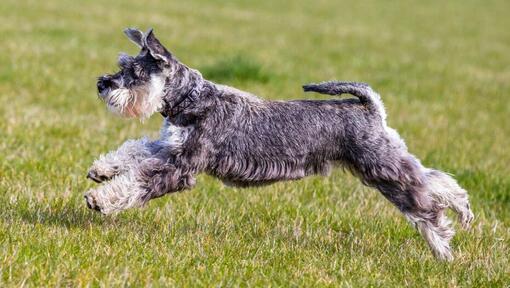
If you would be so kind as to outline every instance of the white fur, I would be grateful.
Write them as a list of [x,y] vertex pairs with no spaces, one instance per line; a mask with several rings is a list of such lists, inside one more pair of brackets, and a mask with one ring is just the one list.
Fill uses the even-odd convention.
[[464,229],[468,229],[474,217],[469,204],[467,192],[462,188],[458,184],[452,177],[445,173],[438,171],[434,174],[428,173],[432,170],[428,169],[426,173],[428,175],[427,188],[428,193],[437,201],[445,207],[448,207],[455,211],[458,215],[459,221]]
[[443,215],[440,215],[437,225],[433,225],[431,222],[425,221],[421,218],[412,214],[405,213],[405,217],[414,225],[423,237],[424,237],[435,256],[439,259],[449,261],[453,260],[453,255],[449,243],[454,234],[454,230],[450,226],[451,222]]
[[120,88],[118,89],[112,90],[107,97],[107,106],[110,111],[116,114],[123,115],[126,108],[129,104],[132,101],[136,101],[135,97],[131,94],[130,90],[126,88]]
[[454,230],[451,225],[451,221],[446,217],[444,209],[450,208],[458,214],[459,220],[463,228],[467,229],[474,217],[469,205],[467,192],[459,186],[457,182],[452,177],[445,173],[424,168],[424,173],[427,177],[426,184],[426,193],[432,197],[441,211],[438,212],[437,219],[437,223],[433,223],[426,219],[420,214],[404,213],[408,220],[415,226],[425,239],[437,258],[448,261],[454,260],[449,243],[454,234]]
[[143,113],[142,118],[146,118],[150,116],[154,113],[160,110],[163,105],[163,100],[165,89],[165,77],[162,75],[152,75],[151,77],[148,96],[146,98],[143,104]]
[[108,214],[126,209],[143,205],[142,198],[146,192],[136,178],[135,171],[131,170],[126,173],[117,176],[107,183],[98,187],[97,189],[93,189],[86,193],[86,195],[95,205],[100,208],[101,213]]
[[163,126],[160,133],[160,140],[167,144],[164,146],[168,147],[177,152],[181,151],[183,145],[186,141],[190,133],[194,130],[194,126],[177,126],[173,124],[167,119],[165,119]]
[[[165,77],[160,74],[156,75],[152,75],[147,87],[138,87],[135,89],[128,89],[123,87],[110,91],[105,100],[109,110],[116,114],[131,117],[139,117],[142,119],[146,119],[156,112],[160,110],[163,105],[163,99],[165,92]],[[133,114],[132,107],[139,107],[138,110],[139,114]]]
[[398,143],[405,150],[407,150],[407,146],[404,141],[396,130],[392,128],[387,125],[387,114],[385,108],[385,107],[379,94],[371,89],[372,88],[367,88],[370,94],[371,101],[373,102],[380,115],[382,119],[382,124],[384,129],[387,133],[390,138],[394,140],[393,143]]
[[94,162],[89,171],[94,171],[98,175],[103,175],[110,178],[117,175],[132,169],[143,159],[148,157],[152,154],[147,147],[147,144],[151,141],[147,138],[144,138],[136,140],[128,140],[116,150],[102,155],[96,160]]

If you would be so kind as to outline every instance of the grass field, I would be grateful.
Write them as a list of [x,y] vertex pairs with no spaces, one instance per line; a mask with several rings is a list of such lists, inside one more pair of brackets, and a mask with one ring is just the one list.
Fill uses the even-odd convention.
[[[510,283],[510,106],[508,99],[510,88],[510,2],[506,1],[343,1],[186,1],[55,1],[1,0],[0,5],[0,229],[0,286],[296,286],[366,286],[508,287]],[[381,93],[387,107],[390,125],[398,130],[424,165],[450,171],[469,192],[476,219],[470,232],[459,231],[453,241],[455,262],[442,264],[434,260],[425,243],[396,210],[375,191],[362,186],[357,179],[337,169],[329,178],[312,177],[301,181],[251,189],[229,189],[209,176],[200,176],[196,189],[153,201],[147,207],[107,217],[88,211],[82,193],[95,185],[84,178],[89,165],[99,154],[113,149],[127,139],[147,135],[157,138],[161,117],[156,115],[144,123],[113,117],[96,97],[95,82],[98,75],[115,70],[117,53],[138,51],[120,32],[127,26],[154,27],[157,35],[184,62],[203,71],[211,79],[247,90],[269,99],[321,98],[301,92],[301,83],[334,79],[366,81]]]

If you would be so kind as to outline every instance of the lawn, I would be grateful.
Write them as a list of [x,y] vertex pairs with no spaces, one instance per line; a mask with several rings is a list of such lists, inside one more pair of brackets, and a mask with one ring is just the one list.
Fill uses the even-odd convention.
[[[510,280],[510,105],[507,100],[510,92],[510,1],[462,1],[286,1],[138,1],[4,0],[0,1],[0,227],[0,286],[305,286],[366,286],[508,287]],[[95,77],[115,70],[118,52],[137,53],[137,49],[121,34],[124,27],[154,28],[157,36],[184,62],[213,80],[247,90],[267,99],[325,98],[300,91],[303,83],[333,79],[367,81],[381,94],[389,114],[388,124],[397,129],[425,165],[451,172],[469,192],[476,218],[471,231],[459,231],[452,242],[456,259],[451,263],[436,262],[423,240],[394,207],[377,192],[362,185],[356,178],[338,168],[327,178],[316,177],[259,188],[239,189],[225,187],[218,181],[202,174],[195,189],[152,201],[145,207],[106,217],[86,209],[83,193],[96,185],[84,177],[93,159],[130,138],[157,137],[162,116],[156,115],[144,122],[114,117],[96,97]]]

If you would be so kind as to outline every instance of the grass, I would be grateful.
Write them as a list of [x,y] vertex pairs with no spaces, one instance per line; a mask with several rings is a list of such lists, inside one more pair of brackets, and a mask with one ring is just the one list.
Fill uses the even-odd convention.
[[258,62],[245,56],[239,55],[235,55],[235,56],[219,60],[215,63],[200,69],[203,76],[207,79],[218,83],[235,82],[244,82],[253,81],[262,83],[266,83],[271,78]]
[[[79,4],[70,0],[26,1],[2,0],[0,4],[0,201],[0,286],[356,286],[378,286],[501,287],[510,284],[510,168],[509,137],[510,45],[508,1],[381,1],[229,1],[87,1]],[[243,190],[223,187],[217,180],[202,175],[195,190],[152,201],[147,207],[106,218],[87,210],[81,195],[94,184],[83,177],[94,158],[128,139],[148,135],[155,138],[162,118],[156,115],[145,123],[113,117],[95,97],[95,77],[114,69],[117,52],[136,53],[136,48],[120,33],[126,26],[154,27],[157,35],[184,62],[225,83],[273,99],[320,97],[301,93],[301,83],[333,79],[358,80],[370,83],[382,95],[388,110],[390,126],[397,128],[424,164],[453,173],[470,194],[476,218],[471,232],[459,231],[453,241],[456,261],[442,264],[434,260],[424,242],[389,203],[348,174],[336,170],[329,178],[312,177],[301,181]]]

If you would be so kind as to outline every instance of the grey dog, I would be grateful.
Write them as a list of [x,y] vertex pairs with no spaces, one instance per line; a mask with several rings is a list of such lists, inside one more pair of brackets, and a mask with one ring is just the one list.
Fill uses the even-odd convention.
[[106,214],[132,207],[141,206],[149,200],[173,192],[191,188],[195,183],[195,174],[204,173],[215,176],[227,184],[241,187],[268,184],[278,181],[299,179],[312,174],[327,175],[333,165],[344,167],[360,178],[365,185],[375,188],[401,211],[423,236],[437,258],[447,260],[453,259],[449,243],[455,232],[445,214],[445,209],[450,208],[457,213],[462,226],[467,229],[474,216],[469,205],[467,193],[449,174],[424,167],[416,157],[409,153],[405,144],[396,131],[387,126],[385,109],[379,96],[367,84],[336,81],[305,85],[303,90],[332,95],[351,94],[357,98],[316,101],[305,100],[285,101],[266,101],[246,92],[205,80],[199,72],[184,65],[160,43],[151,29],[145,33],[135,29],[125,29],[125,35],[142,49],[135,58],[122,53],[118,59],[121,69],[117,74],[101,76],[97,84],[100,97],[112,111],[123,116],[145,118],[157,112],[165,117],[159,140],[153,141],[147,139],[129,140],[117,150],[100,157],[89,170],[88,177],[103,184],[85,194],[88,207]]

